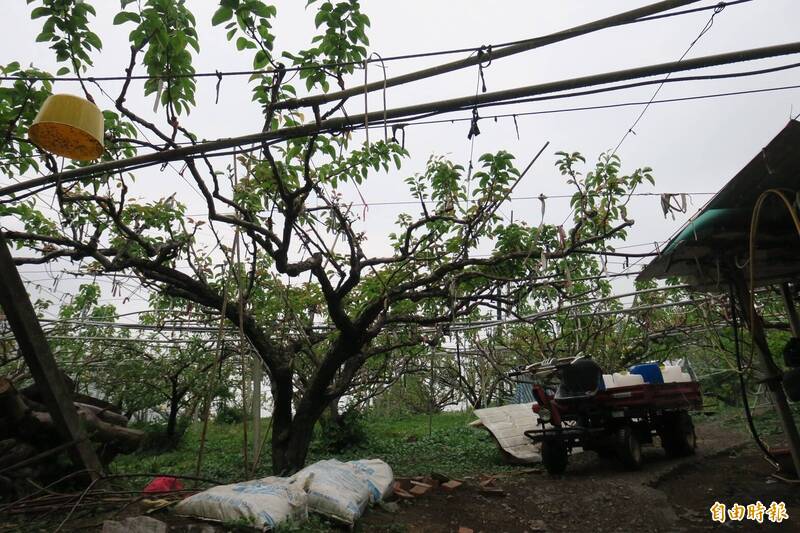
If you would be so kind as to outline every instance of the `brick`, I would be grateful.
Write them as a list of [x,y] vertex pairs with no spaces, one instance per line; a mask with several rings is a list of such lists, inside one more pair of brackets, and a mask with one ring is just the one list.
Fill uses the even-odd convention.
[[425,488],[429,489],[433,488],[433,485],[425,482],[413,480],[411,480],[411,484],[414,486],[426,487]]
[[412,495],[417,496],[421,496],[428,492],[431,488],[430,486],[422,484],[420,484],[412,487],[409,491]]
[[441,488],[449,492],[454,490],[458,488],[462,485],[462,482],[455,480],[451,480],[449,481],[441,484]]
[[474,530],[470,528],[462,526],[460,526],[458,530],[458,533],[474,533]]
[[505,496],[505,491],[498,487],[482,486],[480,489],[480,493],[484,495],[493,496]]
[[407,491],[401,488],[395,488],[394,490],[394,494],[398,497],[404,499],[413,499],[415,496]]

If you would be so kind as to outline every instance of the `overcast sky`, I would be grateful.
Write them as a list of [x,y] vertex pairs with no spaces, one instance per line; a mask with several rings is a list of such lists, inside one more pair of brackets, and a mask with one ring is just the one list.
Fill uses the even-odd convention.
[[[657,185],[641,192],[716,192],[785,126],[791,115],[800,113],[800,89],[652,106],[618,152],[627,171],[645,165],[653,167]],[[384,56],[500,43],[539,36],[650,3],[641,1],[477,1],[367,0],[362,3],[372,22],[370,49]],[[484,71],[488,91],[677,60],[709,20],[707,12],[614,28],[494,62]],[[568,194],[572,192],[553,166],[556,150],[581,151],[591,164],[601,152],[613,149],[641,111],[641,107],[518,116],[519,139],[512,119],[481,120],[474,155],[505,149],[516,155],[522,168],[547,140],[551,146],[514,193],[516,197]],[[379,203],[410,199],[402,178],[421,170],[431,154],[445,155],[466,167],[469,161],[468,121],[408,128],[405,143],[412,157],[400,171],[374,174],[359,191],[369,205],[363,225],[369,239],[368,252],[386,251],[386,237],[400,211],[417,212],[410,206],[384,206]],[[692,57],[797,41],[800,2],[789,0],[756,0],[724,9],[687,57]],[[218,104],[214,104],[216,78],[198,80],[197,106],[184,124],[206,139],[246,134],[260,130],[263,119],[244,78],[224,78]],[[30,21],[30,8],[23,0],[3,0],[4,15],[0,21],[0,64],[16,60],[55,72],[57,66],[46,45],[33,43],[43,20]],[[629,212],[636,224],[629,234],[626,251],[649,252],[655,241],[664,241],[710,198],[696,194],[687,214],[664,220],[657,197],[636,197]],[[209,22],[218,2],[189,0],[198,21],[201,51],[195,62],[196,71],[250,69],[252,55],[237,53],[220,28],[213,28]],[[393,107],[474,94],[478,69],[472,68],[388,91],[388,107]],[[99,15],[92,25],[105,44],[89,75],[121,75],[128,58],[128,28],[111,26],[119,2],[94,0]],[[798,84],[798,69],[735,80],[666,84],[658,99]],[[294,51],[307,47],[314,30],[313,15],[301,0],[277,1],[276,49]],[[162,172],[156,167],[137,173],[138,195],[152,200],[176,192],[192,213],[204,213],[202,201],[169,167]],[[515,113],[648,100],[655,89],[651,86],[599,95],[483,110],[480,114]],[[539,200],[521,199],[502,207],[503,216],[540,223]],[[388,63],[389,77],[464,56],[459,55]],[[709,69],[703,72],[728,72],[791,63],[794,56]],[[567,198],[548,200],[545,221],[561,223],[569,213]],[[153,99],[141,97],[141,82],[134,85],[129,105],[146,116],[152,115]],[[25,268],[27,280],[46,280],[43,267]],[[56,92],[80,93],[76,83],[57,83]],[[114,107],[97,89],[90,89],[101,108]],[[382,108],[382,94],[374,92],[369,101],[371,111]],[[40,281],[56,294],[75,286],[67,281],[55,288],[48,282]],[[348,103],[350,113],[363,112],[363,98]],[[345,198],[360,203],[359,192],[345,187]],[[120,84],[111,81],[102,85],[114,97]],[[369,67],[369,80],[379,79],[379,67]],[[349,82],[363,83],[363,71]],[[611,263],[610,271],[621,271],[623,265]],[[8,177],[0,177],[0,186],[9,183]],[[363,133],[358,132],[354,140],[363,142]]]

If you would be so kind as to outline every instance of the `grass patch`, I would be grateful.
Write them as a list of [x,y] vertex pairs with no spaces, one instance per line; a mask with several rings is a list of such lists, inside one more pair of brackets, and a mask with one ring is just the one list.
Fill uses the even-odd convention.
[[[506,471],[515,467],[503,464],[501,455],[493,440],[485,430],[466,427],[475,417],[471,412],[438,413],[432,417],[430,433],[428,415],[384,416],[367,416],[364,420],[367,438],[360,446],[335,454],[324,452],[319,441],[312,442],[308,463],[322,459],[333,458],[348,460],[359,458],[379,458],[390,464],[397,476],[423,475],[436,472],[455,477]],[[118,457],[111,465],[115,473],[142,473],[146,472],[181,475],[192,475],[195,469],[199,447],[202,424],[197,423],[190,426],[176,449],[162,453],[152,452],[140,452]],[[201,476],[229,482],[245,479],[242,457],[242,424],[209,423]],[[272,474],[269,458],[269,438],[255,477],[262,477]],[[269,419],[263,421],[263,431],[269,426]],[[247,455],[252,459],[250,448]]]
[[[762,399],[760,405],[752,412],[753,422],[759,435],[770,444],[776,444],[783,441],[783,430],[778,416],[775,410],[766,399]],[[723,426],[734,428],[744,433],[750,433],[742,406],[735,407],[719,404],[716,409],[713,418],[719,421]],[[790,410],[796,420],[800,419],[800,403],[789,403]]]

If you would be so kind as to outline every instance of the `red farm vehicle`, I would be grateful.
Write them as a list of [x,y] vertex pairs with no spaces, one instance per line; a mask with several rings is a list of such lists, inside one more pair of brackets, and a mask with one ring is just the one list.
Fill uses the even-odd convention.
[[589,358],[567,358],[547,361],[528,366],[521,372],[533,376],[534,411],[538,416],[540,428],[526,431],[525,435],[535,443],[541,443],[542,461],[549,474],[558,475],[565,471],[569,457],[575,448],[596,452],[602,457],[617,457],[628,469],[640,469],[642,462],[642,445],[653,444],[653,436],[658,436],[665,451],[671,456],[693,455],[696,445],[696,436],[690,411],[702,409],[702,398],[699,384],[692,380],[669,383],[646,383],[605,388],[602,369]]

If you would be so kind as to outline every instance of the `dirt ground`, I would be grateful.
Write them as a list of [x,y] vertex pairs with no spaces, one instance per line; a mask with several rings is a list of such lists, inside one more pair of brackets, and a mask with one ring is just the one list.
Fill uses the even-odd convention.
[[[480,479],[465,479],[463,485],[452,492],[436,489],[420,497],[369,510],[355,528],[357,532],[412,533],[458,533],[461,527],[476,533],[569,532],[697,532],[721,529],[740,531],[800,531],[800,486],[779,482],[770,477],[772,470],[747,436],[710,422],[698,423],[698,453],[694,456],[678,460],[666,458],[661,448],[644,448],[645,463],[641,471],[627,472],[613,460],[600,460],[594,452],[572,456],[566,474],[558,478],[549,477],[540,466],[497,476],[495,484],[503,493],[488,495],[480,491]],[[746,506],[758,500],[768,507],[772,501],[785,503],[789,518],[778,525],[765,516],[763,524],[748,520],[719,524],[711,520],[710,508],[716,502]],[[170,532],[190,531],[207,533],[229,531],[221,526],[179,518],[165,511],[151,515],[170,524]],[[64,530],[97,531],[101,530],[96,516],[91,527],[88,523],[67,525]],[[139,513],[131,507],[125,515]]]
[[[659,448],[645,448],[645,465],[640,472],[626,472],[611,460],[601,460],[592,452],[572,457],[566,475],[555,479],[540,471],[497,478],[496,484],[503,489],[505,496],[480,494],[478,480],[466,480],[465,485],[451,493],[436,491],[409,502],[402,502],[396,514],[376,509],[367,513],[362,521],[363,531],[406,531],[410,533],[457,532],[462,527],[485,533],[556,531],[581,532],[651,531],[678,532],[706,531],[718,528],[745,531],[777,530],[784,531],[800,531],[800,487],[777,482],[769,476],[772,469],[760,456],[755,446],[745,436],[711,423],[698,425],[698,452],[694,457],[679,460],[667,459]],[[745,506],[760,500],[767,507],[773,501],[785,503],[789,519],[779,524],[773,523],[765,516],[763,524],[746,520],[721,524],[712,521],[709,508],[717,501],[731,507],[735,502]]]

